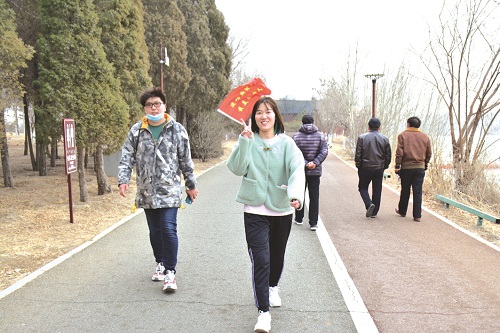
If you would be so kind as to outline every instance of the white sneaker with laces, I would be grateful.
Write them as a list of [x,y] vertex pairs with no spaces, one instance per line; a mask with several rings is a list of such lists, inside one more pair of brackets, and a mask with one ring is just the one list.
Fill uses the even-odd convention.
[[165,274],[163,289],[163,291],[167,291],[168,292],[177,290],[177,286],[176,281],[175,272],[170,270],[167,270]]
[[255,333],[256,332],[265,333],[269,333],[271,329],[271,316],[269,311],[265,312],[259,310],[259,314],[257,322],[254,328]]
[[280,307],[282,304],[281,299],[279,295],[279,287],[277,286],[273,287],[269,287],[269,303],[270,307]]
[[161,262],[157,264],[155,272],[152,277],[152,280],[155,281],[160,281],[164,280],[165,274],[165,267],[164,267],[162,262]]

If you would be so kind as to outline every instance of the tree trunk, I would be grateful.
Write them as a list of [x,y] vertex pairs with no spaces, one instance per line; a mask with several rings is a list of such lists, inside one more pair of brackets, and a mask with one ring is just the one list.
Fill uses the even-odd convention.
[[97,179],[98,189],[98,195],[103,195],[107,193],[111,193],[112,191],[111,185],[110,185],[106,174],[104,168],[103,149],[102,145],[98,143],[95,155],[95,166]]
[[46,147],[43,143],[37,142],[36,145],[37,164],[39,175],[40,176],[46,176],[47,174]]
[[89,158],[88,150],[85,150],[84,159],[83,158],[84,163],[83,166],[86,170],[88,168],[88,164]]
[[19,124],[18,108],[17,105],[14,109],[15,113],[14,111],[15,119],[15,131],[16,135],[20,135]]
[[51,140],[50,149],[50,166],[52,167],[56,167],[57,149],[57,140],[56,138],[52,138]]
[[80,201],[83,202],[87,202],[88,200],[88,192],[85,175],[84,160],[85,149],[81,147],[77,146],[77,166],[79,179],[80,197]]
[[0,154],[2,163],[2,167],[5,187],[13,187],[12,177],[9,160],[8,147],[5,126],[4,118],[4,114],[5,110],[0,111],[0,123],[1,127],[0,138]]
[[25,144],[24,155],[27,155],[28,151],[29,151],[32,166],[32,170],[35,171],[37,170],[37,166],[36,159],[34,154],[33,147],[31,132],[31,127],[29,115],[29,107],[28,102],[27,95],[26,92],[23,96],[24,108],[25,133]]

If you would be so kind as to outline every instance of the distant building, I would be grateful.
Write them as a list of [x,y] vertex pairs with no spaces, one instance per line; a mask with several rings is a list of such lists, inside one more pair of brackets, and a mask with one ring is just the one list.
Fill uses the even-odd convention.
[[276,101],[285,122],[290,122],[295,120],[305,114],[314,114],[316,111],[316,100],[295,100],[281,99]]

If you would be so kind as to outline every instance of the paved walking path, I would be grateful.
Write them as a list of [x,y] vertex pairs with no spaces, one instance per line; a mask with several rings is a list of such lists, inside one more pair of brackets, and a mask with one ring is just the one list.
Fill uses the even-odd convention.
[[[421,223],[414,222],[410,214],[403,218],[393,212],[399,200],[399,195],[384,186],[381,207],[376,219],[364,217],[365,210],[357,189],[357,171],[353,168],[332,156],[325,161],[321,187],[321,207],[320,212],[323,222],[376,325],[380,332],[500,332],[500,248],[483,243],[450,225],[428,210],[424,210]],[[408,211],[413,211],[410,204]]]
[[[283,307],[272,309],[272,332],[500,332],[500,286],[500,252],[497,248],[487,245],[457,230],[430,213],[425,213],[420,224],[411,219],[399,217],[392,212],[399,196],[384,187],[381,210],[377,219],[365,219],[363,205],[358,193],[356,171],[331,154],[325,162],[321,186],[320,225],[318,232],[310,232],[306,225],[293,227],[286,256],[285,269],[280,285]],[[155,332],[166,331],[180,333],[213,332],[252,332],[257,316],[251,286],[250,265],[244,236],[242,205],[234,201],[240,180],[222,164],[208,171],[199,178],[200,195],[194,204],[179,212],[179,235],[178,292],[171,294],[163,293],[161,283],[150,281],[155,265],[150,247],[144,214],[140,212],[118,223],[114,228],[32,275],[37,277],[28,283],[24,280],[0,293],[0,332]]]

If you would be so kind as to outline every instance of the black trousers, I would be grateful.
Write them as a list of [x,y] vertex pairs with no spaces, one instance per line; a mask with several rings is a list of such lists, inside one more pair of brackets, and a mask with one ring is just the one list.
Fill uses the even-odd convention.
[[254,292],[255,302],[258,309],[265,312],[269,310],[269,287],[273,287],[278,285],[284,266],[284,257],[287,243],[291,229],[293,214],[282,216],[267,216],[248,213],[244,213],[245,232],[249,255],[252,263],[252,280]]
[[[358,188],[366,209],[373,203],[375,206],[375,208],[372,215],[377,215],[380,207],[382,190],[383,176],[384,169],[378,169],[358,168],[358,178],[359,176]],[[370,183],[371,183],[372,189],[372,194],[371,199],[368,190]]]
[[423,184],[425,176],[425,169],[421,168],[419,169],[401,169],[399,172],[401,183],[400,202],[399,200],[398,209],[401,215],[406,215],[410,196],[410,188],[413,193],[413,218],[421,218],[422,212],[422,192]]
[[[319,196],[320,180],[320,176],[306,176],[306,188],[308,189],[309,197],[309,204],[308,208],[309,216],[308,215],[309,221],[310,226],[317,225],[318,221],[319,207]],[[304,208],[300,210],[295,210],[295,220],[298,222],[302,222],[304,217]]]

